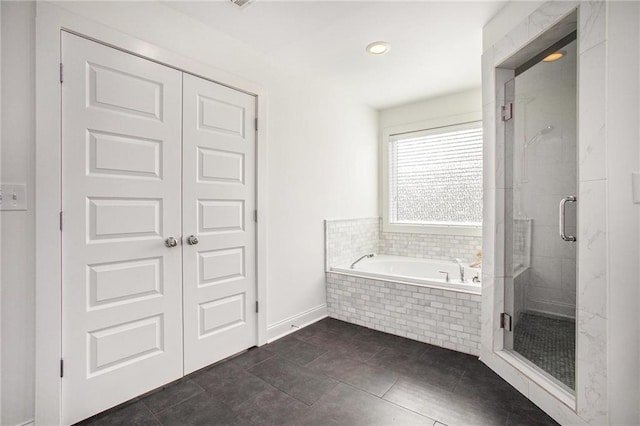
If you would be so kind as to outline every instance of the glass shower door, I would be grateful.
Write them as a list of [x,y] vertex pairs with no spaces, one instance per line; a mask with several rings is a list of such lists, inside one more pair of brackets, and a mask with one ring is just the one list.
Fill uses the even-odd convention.
[[568,389],[575,389],[576,236],[577,180],[577,128],[576,107],[577,85],[576,62],[576,42],[572,41],[561,49],[562,57],[554,61],[540,61],[522,70],[516,70],[516,77],[505,85],[505,104],[507,108],[505,128],[505,166],[507,190],[505,204],[505,333],[504,347],[522,357]]

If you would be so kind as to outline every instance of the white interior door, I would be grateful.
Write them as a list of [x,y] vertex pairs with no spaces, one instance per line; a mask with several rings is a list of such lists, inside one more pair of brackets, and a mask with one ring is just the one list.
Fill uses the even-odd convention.
[[[255,242],[255,97],[185,73],[183,79],[183,224],[184,246],[183,269],[185,374],[193,371],[255,345],[257,341]],[[189,235],[199,239],[197,244],[188,244]]]
[[181,228],[181,72],[63,32],[62,44],[64,75],[62,90],[63,165],[62,202],[64,213],[62,272],[62,304],[64,376],[62,381],[63,423],[70,424],[183,376],[181,246],[170,248],[165,245],[165,239],[171,236],[179,239]]

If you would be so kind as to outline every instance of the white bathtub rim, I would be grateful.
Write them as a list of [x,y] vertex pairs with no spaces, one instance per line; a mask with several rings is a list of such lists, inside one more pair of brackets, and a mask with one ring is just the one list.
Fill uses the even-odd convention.
[[[383,281],[389,283],[395,283],[407,285],[448,291],[478,295],[482,294],[480,284],[477,289],[475,288],[469,288],[469,289],[457,287],[452,287],[446,284],[439,285],[441,284],[431,282],[427,283],[421,283],[403,280],[401,277],[393,277],[386,275],[379,275],[371,273],[366,274],[354,272],[349,272],[340,268],[333,267],[327,272],[330,273],[345,276],[351,276],[364,279],[368,279],[374,281]],[[471,286],[468,284],[462,284],[452,283],[455,285]]]

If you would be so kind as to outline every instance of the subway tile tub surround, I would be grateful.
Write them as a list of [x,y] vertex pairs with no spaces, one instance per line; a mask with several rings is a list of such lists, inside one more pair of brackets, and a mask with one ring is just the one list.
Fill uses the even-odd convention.
[[452,235],[419,234],[382,231],[382,220],[378,217],[340,220],[325,220],[325,231],[326,269],[329,270],[330,266],[344,265],[351,262],[366,253],[371,253],[444,260],[463,259],[470,263],[476,261],[478,252],[482,249],[482,239],[478,236]]
[[477,254],[482,250],[482,241],[480,236],[452,235],[418,234],[391,232],[381,232],[378,247],[378,252],[382,254],[442,260],[452,260],[458,258],[462,259],[469,263],[473,262],[477,260]]
[[445,235],[390,233],[382,232],[380,218],[362,218],[346,220],[329,220],[325,221],[326,255],[326,284],[328,313],[332,317],[373,329],[478,356],[480,352],[480,294],[442,289],[387,280],[366,278],[331,271],[332,266],[347,266],[362,255],[371,253],[452,261],[458,257],[469,263],[475,260],[481,245],[480,237]]
[[343,220],[325,220],[325,252],[326,270],[329,270],[332,265],[341,265],[350,263],[360,256],[367,253],[379,253],[380,227],[380,220],[377,216],[372,218],[363,218]]
[[415,285],[368,279],[331,272],[326,273],[328,316],[338,319],[388,333],[477,356],[480,352],[480,295],[470,293],[438,289]]

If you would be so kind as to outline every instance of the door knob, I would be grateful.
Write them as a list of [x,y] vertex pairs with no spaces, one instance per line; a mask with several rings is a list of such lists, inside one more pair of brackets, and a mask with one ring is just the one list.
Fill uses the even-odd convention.
[[165,240],[165,245],[170,248],[175,247],[177,246],[178,242],[174,237],[170,237]]
[[199,238],[194,235],[190,235],[187,239],[188,244],[191,245],[195,245],[199,243]]

